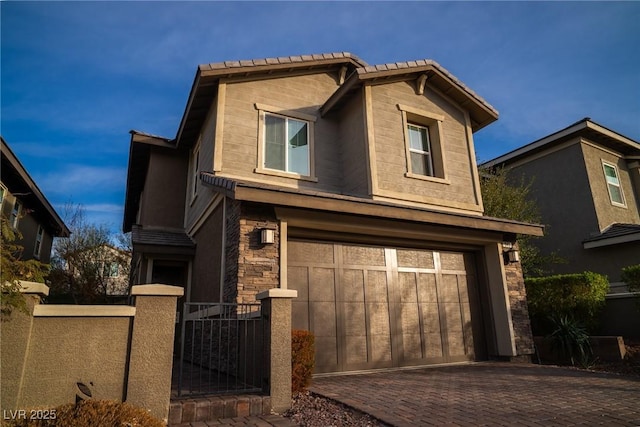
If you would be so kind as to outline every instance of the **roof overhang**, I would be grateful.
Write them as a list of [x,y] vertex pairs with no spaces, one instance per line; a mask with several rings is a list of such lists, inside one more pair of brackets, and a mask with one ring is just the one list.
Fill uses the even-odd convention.
[[516,234],[536,236],[543,236],[544,225],[531,224],[508,220],[481,216],[437,211],[411,206],[404,206],[386,202],[328,193],[281,187],[258,183],[238,181],[217,176],[202,171],[200,175],[202,182],[230,199],[267,204],[276,206],[289,207],[330,212],[339,212],[348,214],[440,225],[462,229],[498,232],[506,234]]
[[590,249],[615,245],[640,241],[640,224],[616,224],[611,225],[600,234],[583,241],[583,249]]
[[607,128],[594,122],[589,118],[585,118],[559,131],[498,157],[482,164],[482,166],[493,167],[511,163],[520,159],[536,154],[561,143],[577,137],[582,137],[589,140],[609,148],[626,156],[636,156],[640,155],[640,143],[632,139]]
[[426,79],[427,84],[444,94],[455,102],[462,108],[469,112],[472,128],[474,132],[497,120],[499,115],[497,110],[436,62],[431,60],[419,60],[399,63],[370,66],[359,68],[347,80],[325,103],[320,109],[322,116],[340,108],[351,95],[365,84],[383,84],[393,81]]
[[0,137],[1,142],[2,164],[2,181],[14,195],[20,193],[20,199],[24,201],[34,210],[31,214],[37,217],[53,236],[60,237],[69,237],[70,231],[64,222],[60,217],[21,163],[4,139]]

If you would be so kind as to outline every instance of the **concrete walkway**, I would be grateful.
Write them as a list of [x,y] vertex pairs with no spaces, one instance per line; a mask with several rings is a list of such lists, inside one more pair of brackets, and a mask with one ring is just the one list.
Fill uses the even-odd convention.
[[526,364],[487,362],[482,363],[356,375],[315,378],[311,391],[339,401],[370,414],[391,425],[400,427],[409,426],[453,425],[464,426],[488,425],[493,426],[562,426],[583,425],[640,426],[640,378],[588,372],[567,368]]

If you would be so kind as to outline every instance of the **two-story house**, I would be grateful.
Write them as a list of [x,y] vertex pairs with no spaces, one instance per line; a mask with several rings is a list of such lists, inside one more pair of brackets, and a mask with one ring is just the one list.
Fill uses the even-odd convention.
[[437,63],[425,60],[370,66],[349,52],[208,64],[199,66],[176,137],[169,139],[132,130],[124,222],[124,231],[132,230],[134,283],[160,282],[184,285],[188,301],[252,302],[257,292],[273,288],[297,289],[292,316],[293,328],[311,330],[316,336],[316,372],[329,372],[475,360],[491,357],[515,358],[533,353],[521,271],[512,245],[517,234],[542,235],[542,226],[484,217],[472,134],[498,118],[496,110]]
[[51,254],[52,243],[54,237],[69,237],[70,231],[56,212],[4,139],[0,136],[1,144],[1,162],[0,211],[4,217],[8,219],[10,226],[21,234],[22,238],[17,242],[24,248],[21,256],[22,260],[36,259],[44,263],[49,263]]
[[[620,278],[622,268],[640,263],[640,143],[630,138],[596,123],[589,118],[585,118],[565,128],[485,163],[486,167],[504,167],[509,169],[511,178],[519,183],[522,177],[531,182],[531,195],[539,207],[543,222],[548,226],[545,237],[534,241],[543,254],[555,253],[567,262],[553,265],[554,273],[570,273],[592,271],[607,275],[611,283],[607,309],[611,315],[603,332],[620,334],[634,329],[637,336],[640,320]],[[633,318],[638,319],[635,324],[628,322]],[[623,305],[621,298],[628,300]]]

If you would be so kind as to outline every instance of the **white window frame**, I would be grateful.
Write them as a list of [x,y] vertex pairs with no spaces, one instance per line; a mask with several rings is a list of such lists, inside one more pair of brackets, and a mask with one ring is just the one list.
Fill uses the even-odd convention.
[[[427,165],[428,173],[424,176],[434,177],[435,175],[433,158],[430,138],[429,133],[430,132],[429,127],[412,123],[407,123],[407,131],[410,137],[410,131],[412,127],[416,129],[422,129],[426,132],[424,134],[426,137],[426,144],[429,151],[413,148],[410,143],[409,148],[410,156],[411,153],[418,154],[427,158]],[[411,157],[408,158],[409,162],[411,168],[412,166]]]
[[[405,151],[407,168],[406,177],[445,184],[450,184],[447,174],[446,162],[444,150],[442,124],[444,121],[444,116],[409,106],[397,104],[397,108],[401,111],[403,129],[405,144]],[[429,155],[432,175],[425,175],[412,170],[411,157],[411,153],[426,153],[421,150],[416,150],[411,148],[410,139],[409,126],[427,129],[429,147],[430,151]]]
[[38,225],[38,229],[36,234],[36,238],[34,246],[34,257],[38,258],[39,259],[41,254],[43,237],[44,237],[44,228],[40,225]]
[[[291,178],[308,181],[317,182],[315,174],[315,143],[314,139],[316,116],[308,114],[276,107],[270,106],[264,104],[256,103],[255,107],[259,114],[258,139],[259,144],[258,151],[257,165],[253,172],[261,174]],[[266,124],[265,117],[268,115],[275,116],[287,120],[291,119],[307,123],[308,165],[308,175],[304,175],[294,172],[284,170],[268,168],[265,165],[266,135],[265,128]],[[285,167],[288,167],[288,150],[285,146]],[[284,126],[287,130],[289,126]]]
[[22,211],[23,205],[21,201],[17,199],[16,199],[14,203],[14,205],[12,209],[10,223],[12,227],[12,228],[17,229],[19,223],[20,215]]
[[[603,167],[603,171],[605,182],[609,196],[611,204],[618,207],[622,207],[627,208],[626,200],[620,180],[620,175],[618,167],[614,164],[603,160],[602,163]],[[611,186],[618,187],[622,201],[622,202],[615,201],[611,190]],[[606,168],[608,167],[612,168],[615,174],[615,178],[616,182],[611,182],[609,177],[607,175]]]

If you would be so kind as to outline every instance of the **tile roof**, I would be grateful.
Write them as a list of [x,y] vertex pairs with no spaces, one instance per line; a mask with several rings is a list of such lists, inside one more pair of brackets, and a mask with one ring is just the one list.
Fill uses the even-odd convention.
[[348,52],[335,52],[329,53],[305,55],[299,55],[269,58],[256,59],[233,61],[227,61],[215,63],[203,64],[199,66],[200,70],[213,70],[246,67],[265,66],[283,64],[298,64],[306,62],[312,62],[324,60],[339,59],[352,59],[364,67],[368,65],[358,57]]
[[628,236],[635,234],[640,234],[640,224],[634,224],[614,223],[599,234],[595,236],[589,238],[583,241],[583,243],[591,242],[618,237]]
[[156,229],[145,229],[138,225],[134,225],[132,228],[132,240],[134,244],[149,245],[168,246],[191,247],[195,247],[195,242],[183,231],[172,231]]

